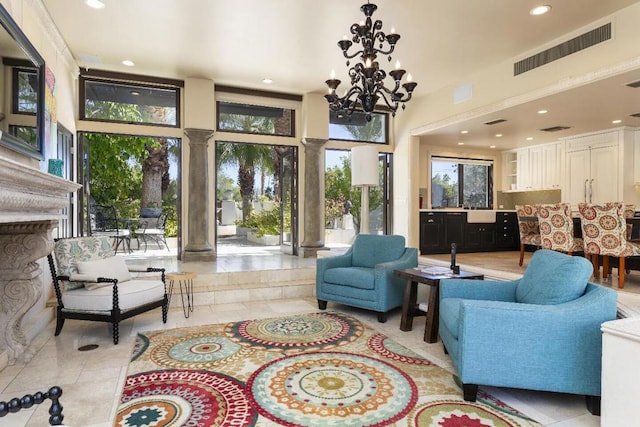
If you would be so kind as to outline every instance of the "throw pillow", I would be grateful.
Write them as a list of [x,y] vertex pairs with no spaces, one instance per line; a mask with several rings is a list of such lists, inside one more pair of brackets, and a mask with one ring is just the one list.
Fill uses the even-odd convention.
[[544,305],[559,304],[574,300],[583,295],[593,270],[592,264],[583,257],[571,256],[551,250],[541,249],[536,251],[531,259],[527,268],[516,289],[516,301],[523,303]]
[[77,264],[78,272],[83,275],[85,274],[100,277],[117,279],[119,283],[131,280],[132,278],[125,261],[122,257],[118,255],[102,259],[89,261],[79,261]]

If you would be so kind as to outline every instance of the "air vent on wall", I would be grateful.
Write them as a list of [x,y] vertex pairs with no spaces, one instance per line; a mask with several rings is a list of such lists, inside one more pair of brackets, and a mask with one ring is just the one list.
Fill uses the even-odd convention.
[[566,126],[555,126],[547,128],[541,129],[540,130],[540,131],[549,132],[554,132],[570,129],[570,127]]
[[630,116],[638,118],[640,118],[640,112],[636,113],[630,114]]
[[559,59],[610,39],[612,38],[611,22],[602,26],[562,43],[543,51],[524,59],[514,63],[514,76],[518,75],[536,68]]
[[628,83],[625,85],[634,88],[639,88],[640,86],[640,80],[634,82]]
[[483,123],[486,125],[493,125],[507,121],[504,119],[497,119]]

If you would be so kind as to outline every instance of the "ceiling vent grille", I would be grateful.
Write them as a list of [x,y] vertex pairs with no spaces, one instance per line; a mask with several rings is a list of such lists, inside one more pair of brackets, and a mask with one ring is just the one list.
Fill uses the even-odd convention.
[[568,126],[554,126],[552,127],[540,129],[540,131],[549,132],[555,132],[570,129],[570,127]]
[[630,116],[638,118],[640,118],[640,112],[636,113],[630,114]]
[[611,39],[611,22],[574,38],[519,61],[514,64],[514,76],[518,75],[572,54],[607,40]]
[[483,123],[486,125],[494,125],[499,123],[506,122],[506,120],[504,119],[497,119]]
[[627,83],[626,86],[634,88],[639,88],[640,86],[640,79],[639,81],[631,82],[632,83]]

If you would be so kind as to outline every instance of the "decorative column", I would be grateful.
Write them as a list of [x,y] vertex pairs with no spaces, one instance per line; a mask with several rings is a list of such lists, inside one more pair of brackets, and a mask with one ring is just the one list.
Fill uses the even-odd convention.
[[209,232],[209,209],[210,203],[209,199],[208,156],[208,142],[215,131],[204,129],[186,128],[185,133],[189,139],[190,152],[189,159],[189,168],[188,185],[189,189],[188,202],[188,219],[187,242],[182,255],[182,261],[186,262],[193,261],[212,261],[216,259],[215,250],[208,240]]
[[321,155],[321,149],[327,141],[326,139],[308,138],[303,138],[302,143],[305,148],[305,181],[304,204],[304,228],[305,236],[304,240],[301,244],[299,255],[305,258],[312,257],[316,257],[318,250],[324,249],[324,225],[323,221],[324,199],[324,195],[321,191],[322,187],[320,180],[323,175],[321,171],[322,160]]
[[42,270],[37,261],[48,255],[53,249],[52,230],[58,226],[58,219],[48,221],[6,224],[0,224],[0,325],[4,325],[0,338],[0,347],[7,351],[9,364],[14,364],[19,357],[23,356],[25,361],[29,361],[35,353],[29,346],[29,341],[21,329],[21,322],[27,311],[37,303],[42,293]]
[[52,230],[57,227],[62,216],[60,210],[68,205],[68,194],[77,190],[81,185],[41,171],[10,159],[0,156],[0,361],[0,369],[4,368],[5,361],[13,365],[21,356],[28,362],[33,356],[33,352],[29,347],[29,340],[22,329],[22,321],[26,313],[39,302],[43,291],[42,269],[37,261],[49,254],[53,248]]

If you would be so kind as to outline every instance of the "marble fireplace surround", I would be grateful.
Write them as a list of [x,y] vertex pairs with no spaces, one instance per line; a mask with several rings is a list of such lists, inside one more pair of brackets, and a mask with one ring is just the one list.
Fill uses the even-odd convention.
[[80,188],[78,184],[25,165],[10,159],[0,156],[0,354],[4,355],[5,361],[0,360],[0,370],[7,364],[13,364],[21,357],[28,361],[33,355],[29,348],[29,340],[23,331],[21,323],[24,316],[39,300],[43,291],[42,268],[38,261],[49,254],[53,248],[52,232],[58,225],[61,215],[61,210],[68,205],[68,195]]

